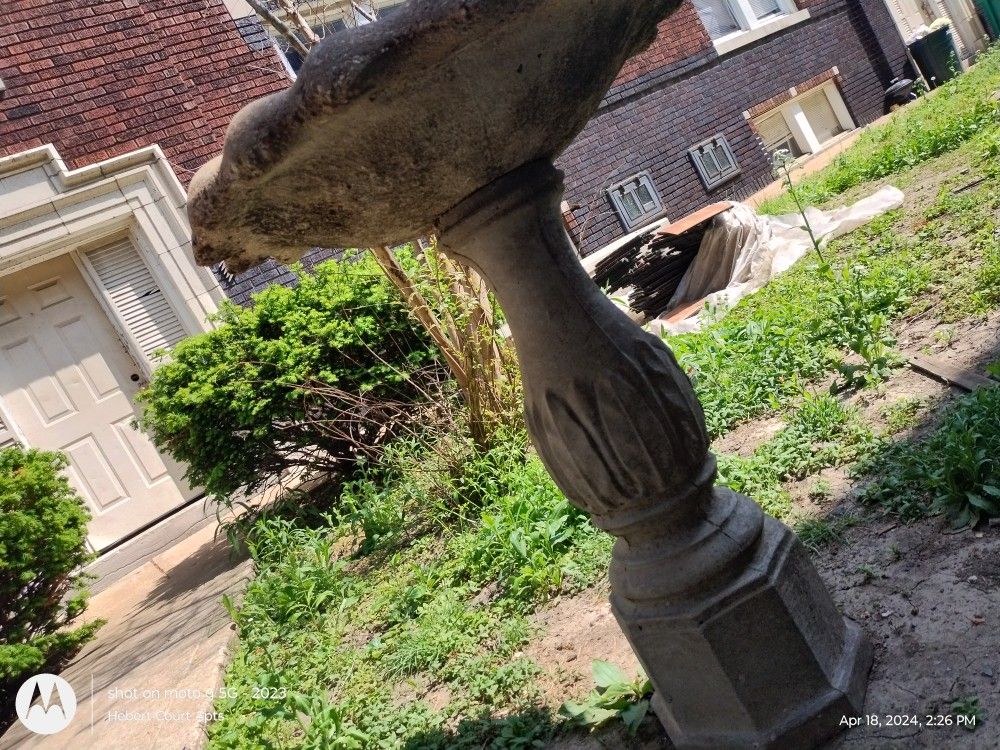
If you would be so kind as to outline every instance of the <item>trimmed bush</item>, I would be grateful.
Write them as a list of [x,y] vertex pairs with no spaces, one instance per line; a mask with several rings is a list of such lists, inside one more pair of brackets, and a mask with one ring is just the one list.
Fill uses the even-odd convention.
[[337,470],[392,433],[391,425],[401,414],[383,407],[414,400],[418,391],[410,382],[416,373],[434,362],[433,347],[400,302],[397,293],[368,255],[355,262],[328,262],[317,266],[312,274],[296,269],[300,281],[293,289],[275,285],[255,296],[249,309],[225,302],[217,317],[218,329],[182,341],[154,374],[151,384],[138,397],[145,409],[141,421],[158,446],[188,466],[187,478],[224,503],[239,489],[251,493],[278,480],[287,469]]
[[63,627],[85,609],[87,596],[80,568],[91,559],[85,545],[89,514],[62,472],[67,460],[59,454],[17,448],[0,449],[0,622],[0,704],[6,708],[0,714],[0,728],[11,719],[5,710],[12,709],[14,693],[22,681],[32,674],[55,668],[93,635],[101,623],[93,623],[75,630],[67,630]]

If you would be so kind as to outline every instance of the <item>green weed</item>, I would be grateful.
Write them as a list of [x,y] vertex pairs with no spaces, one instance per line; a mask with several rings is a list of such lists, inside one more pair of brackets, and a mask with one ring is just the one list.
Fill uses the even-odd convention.
[[813,552],[818,552],[822,547],[842,541],[844,530],[857,523],[857,519],[853,516],[842,516],[835,518],[809,516],[811,517],[801,517],[793,521],[792,527],[802,543]]
[[605,661],[595,660],[592,664],[592,672],[596,688],[582,702],[566,701],[559,712],[571,722],[594,730],[617,718],[624,722],[630,736],[634,736],[648,711],[653,690],[651,682],[642,674],[631,680],[617,667]]
[[985,712],[980,703],[980,699],[975,696],[968,696],[953,701],[951,705],[951,711],[954,714],[967,720],[960,725],[968,731],[974,731],[983,721],[985,717]]
[[833,493],[833,487],[829,480],[821,477],[812,484],[808,491],[808,495],[811,499],[818,500],[825,500],[830,498]]
[[859,472],[875,473],[878,478],[865,489],[861,499],[908,520],[918,518],[928,513],[945,514],[956,528],[975,525],[984,516],[1000,516],[1000,389],[987,388],[960,398],[944,415],[940,424],[927,438],[905,441],[891,445],[859,466]]
[[802,478],[821,469],[853,461],[877,443],[870,429],[863,424],[857,411],[846,408],[832,395],[804,393],[800,404],[787,415],[785,428],[774,437],[760,446],[748,458],[720,454],[718,483],[753,498],[767,512],[779,518],[783,517],[791,510],[791,497],[781,484],[785,481]]
[[869,585],[873,580],[879,579],[884,577],[884,574],[877,570],[872,565],[866,564],[862,564],[857,567],[857,572],[861,574],[862,578],[862,585]]
[[909,397],[899,399],[881,409],[881,414],[886,423],[885,433],[891,435],[916,426],[921,408],[925,402],[920,397]]

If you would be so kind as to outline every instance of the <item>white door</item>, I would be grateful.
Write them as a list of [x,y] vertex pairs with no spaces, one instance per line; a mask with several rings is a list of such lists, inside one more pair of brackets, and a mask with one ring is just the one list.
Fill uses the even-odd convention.
[[90,541],[99,551],[200,494],[185,484],[181,467],[158,452],[149,439],[130,425],[138,412],[132,400],[142,379],[141,370],[127,351],[71,257],[67,255],[0,278],[0,397],[11,419],[31,447],[64,452],[70,460],[69,479],[91,510]]

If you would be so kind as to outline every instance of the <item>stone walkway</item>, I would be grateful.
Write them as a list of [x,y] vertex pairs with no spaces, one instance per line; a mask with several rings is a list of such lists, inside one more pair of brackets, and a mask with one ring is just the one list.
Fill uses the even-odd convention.
[[105,619],[108,624],[61,674],[75,690],[79,706],[68,728],[51,736],[34,735],[17,722],[0,740],[0,750],[195,750],[203,745],[205,716],[213,709],[210,694],[218,690],[233,633],[230,619],[220,602],[222,594],[240,592],[251,572],[248,560],[232,560],[230,546],[224,538],[214,539],[214,523],[148,562],[92,598],[86,617]]

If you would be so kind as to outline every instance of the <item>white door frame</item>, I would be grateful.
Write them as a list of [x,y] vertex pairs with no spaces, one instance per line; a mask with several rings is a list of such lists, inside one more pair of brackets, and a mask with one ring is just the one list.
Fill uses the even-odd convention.
[[[0,276],[5,276],[68,253],[124,346],[148,378],[153,366],[123,322],[86,256],[86,252],[127,236],[188,334],[207,331],[214,327],[210,319],[225,296],[212,272],[193,263],[184,189],[158,146],[152,146],[76,170],[69,170],[52,144],[0,158]],[[0,415],[9,431],[23,444],[30,447],[9,410],[0,402]]]
[[[87,257],[86,252],[126,236],[132,243],[185,329],[190,335],[213,328],[210,319],[225,296],[211,272],[194,264],[191,253],[190,230],[186,215],[186,195],[160,148],[153,146],[77,170],[69,170],[51,144],[0,159],[0,247],[0,277],[64,254],[70,254],[111,324],[148,379],[153,367],[116,311]],[[16,432],[16,424],[8,424]]]

